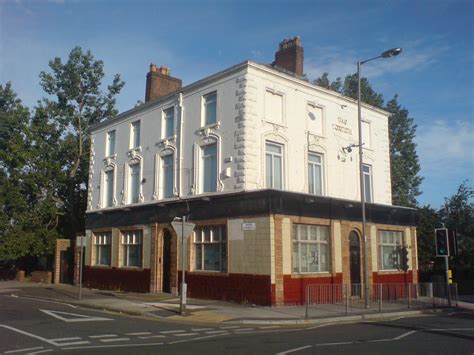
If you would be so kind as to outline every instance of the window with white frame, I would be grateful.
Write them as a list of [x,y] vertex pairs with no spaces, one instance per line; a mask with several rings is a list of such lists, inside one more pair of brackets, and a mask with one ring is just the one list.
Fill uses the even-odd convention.
[[109,157],[111,157],[115,155],[115,139],[116,131],[114,130],[107,132],[106,152],[106,156]]
[[210,271],[227,271],[227,242],[226,227],[222,225],[217,225],[215,226],[197,227],[194,234],[194,243],[195,269],[197,270]]
[[114,194],[114,171],[115,170],[112,169],[105,171],[104,176],[105,180],[104,201],[104,207],[111,207],[113,206]]
[[293,273],[305,273],[326,272],[330,272],[330,259],[329,236],[329,227],[327,226],[297,224],[293,224]]
[[136,148],[140,146],[140,121],[136,121],[131,124],[130,144],[130,148]]
[[174,108],[175,107],[173,107],[166,110],[164,110],[164,123],[165,128],[164,137],[167,138],[174,136],[175,132]]
[[217,142],[212,144],[206,145],[201,147],[201,192],[215,192],[217,189]]
[[140,190],[140,163],[136,163],[129,166],[130,173],[129,192],[129,202],[132,203],[137,203],[139,202]]
[[283,146],[279,144],[267,142],[266,145],[265,168],[266,186],[268,188],[279,189],[283,189]]
[[363,164],[362,166],[363,178],[364,185],[365,199],[366,202],[373,202],[373,191],[372,170],[372,166],[367,164]]
[[398,231],[394,231],[380,230],[378,234],[379,256],[379,264],[380,270],[392,270],[397,269],[398,265],[400,265],[400,257],[399,250],[402,245],[403,237],[402,232]]
[[363,147],[366,148],[370,148],[371,146],[371,126],[370,122],[364,121],[362,121],[362,137]]
[[217,122],[217,94],[218,93],[215,92],[208,94],[203,97],[204,119],[204,125],[209,125],[213,124]]
[[272,122],[283,124],[283,97],[281,94],[277,93],[272,90],[267,89],[265,93],[265,119]]
[[308,186],[310,194],[319,195],[323,195],[323,155],[316,153],[311,153],[311,151],[308,155]]
[[162,169],[163,175],[162,173],[163,198],[168,198],[174,196],[174,157],[172,153],[163,157],[162,158]]
[[142,252],[143,234],[143,230],[132,230],[130,231],[123,231],[122,234],[121,247],[122,245],[122,266],[127,267],[142,267]]
[[101,232],[94,235],[95,255],[95,265],[102,266],[111,266],[111,244],[112,236],[111,232]]

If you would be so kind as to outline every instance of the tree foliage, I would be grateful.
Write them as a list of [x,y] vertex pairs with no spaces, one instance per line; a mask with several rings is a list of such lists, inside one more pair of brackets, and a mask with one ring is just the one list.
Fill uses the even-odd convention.
[[391,113],[389,121],[390,154],[391,162],[392,194],[392,203],[396,205],[415,207],[417,203],[416,197],[421,194],[419,187],[423,179],[419,174],[421,170],[414,140],[416,135],[416,126],[409,114],[408,110],[402,107],[398,103],[398,97],[396,96],[388,102],[385,109]]
[[7,260],[13,260],[25,255],[38,256],[52,252],[54,241],[58,235],[56,230],[58,213],[57,183],[56,175],[60,170],[59,159],[50,148],[51,140],[57,141],[58,135],[54,127],[46,122],[38,122],[36,118],[32,118],[28,109],[24,107],[9,83],[4,86],[0,85],[0,230],[0,259]]
[[89,130],[91,126],[116,115],[117,111],[115,107],[116,99],[124,84],[119,75],[115,75],[111,84],[107,86],[107,90],[102,91],[102,84],[105,74],[103,61],[94,59],[90,51],[83,52],[80,47],[76,47],[70,53],[65,64],[58,56],[49,62],[50,72],[40,72],[40,84],[45,92],[49,97],[43,99],[39,106],[38,110],[59,127],[62,133],[61,141],[63,153],[66,159],[63,169],[68,172],[69,178],[62,187],[61,194],[63,198],[66,217],[60,222],[61,232],[66,235],[71,236],[84,231],[84,217],[87,201],[88,169],[89,161]]
[[88,166],[89,162],[89,129],[92,125],[116,115],[116,96],[124,85],[119,75],[115,75],[111,84],[103,92],[102,83],[105,74],[103,62],[94,58],[90,51],[84,52],[77,46],[70,53],[65,63],[59,58],[55,58],[49,62],[50,71],[40,73],[40,83],[47,96],[36,106],[33,114],[23,106],[12,89],[10,82],[0,88],[0,259],[16,259],[26,256],[39,256],[50,253],[54,250],[54,241],[59,236],[70,238],[84,231],[84,217],[87,200]]
[[467,185],[467,181],[464,181],[459,187],[456,193],[452,196],[448,198],[445,198],[445,204],[439,211],[440,221],[450,230],[456,230],[459,244],[459,256],[454,261],[466,267],[470,268],[474,267],[474,205],[473,201],[474,193],[474,189],[473,189]]

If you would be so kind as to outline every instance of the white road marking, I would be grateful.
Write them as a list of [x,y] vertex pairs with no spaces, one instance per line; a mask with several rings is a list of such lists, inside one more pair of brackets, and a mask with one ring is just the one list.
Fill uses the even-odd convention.
[[17,353],[18,352],[24,352],[32,350],[37,350],[44,349],[44,347],[35,347],[31,348],[25,348],[16,350],[6,351],[5,354]]
[[398,320],[406,317],[404,316],[400,316],[398,317],[392,318],[388,321],[393,321]]
[[410,331],[403,334],[397,337],[394,337],[393,340],[399,340],[410,335],[417,332],[415,331],[417,330],[412,330],[414,331]]
[[119,335],[111,334],[104,334],[102,335],[93,335],[88,337],[94,339],[107,338],[116,337]]
[[65,350],[84,349],[105,348],[127,347],[141,347],[152,346],[163,345],[163,343],[142,343],[138,344],[122,344],[102,345],[83,346],[81,347],[67,347],[61,348],[61,350]]
[[430,331],[473,331],[474,329],[474,328],[448,328],[442,329],[437,328],[433,329],[427,329]]
[[341,345],[345,345],[359,343],[357,342],[334,342],[332,343],[325,343],[315,344],[315,346],[328,346]]
[[75,340],[79,340],[82,338],[78,337],[70,337],[66,338],[62,338],[48,339],[55,342],[60,341]]
[[123,341],[128,341],[131,339],[129,338],[109,338],[107,339],[100,339],[100,341],[106,343],[110,342]]
[[51,345],[57,345],[54,341],[50,341],[50,340],[34,334],[26,332],[16,328],[5,325],[0,324],[0,328],[1,327],[12,330],[13,331],[30,337],[35,338],[42,341],[47,343]]
[[205,331],[215,329],[213,328],[193,328],[190,330],[195,331]]
[[[109,321],[114,319],[99,317],[91,316],[79,314],[64,312],[60,311],[56,311],[40,309],[38,310],[53,317],[68,323],[75,322],[101,321]],[[72,317],[66,318],[63,315],[73,316]]]
[[46,300],[38,298],[22,296],[22,297],[12,294],[13,295],[6,295],[4,296],[9,297],[21,299],[26,299],[44,302],[49,303],[59,304],[68,306],[72,308],[77,309],[78,307],[74,305],[62,302],[56,301]]
[[150,332],[137,332],[135,333],[125,333],[125,335],[132,336],[148,335],[153,334]]
[[276,325],[274,326],[264,326],[258,328],[260,329],[270,329],[277,328],[281,327]]
[[240,327],[238,326],[227,326],[223,327],[219,327],[219,329],[235,329]]
[[228,333],[227,331],[223,330],[216,330],[214,331],[207,331],[206,334],[215,334]]
[[141,336],[138,338],[143,339],[159,338],[164,338],[167,336],[163,335],[154,335],[150,336]]
[[201,337],[189,339],[182,340],[170,342],[166,344],[174,344],[188,342],[198,340],[207,339],[217,337],[226,334],[215,334],[217,335],[212,335]]
[[59,343],[55,342],[57,346],[66,346],[77,345],[86,344],[90,344],[90,342],[88,341],[75,341],[77,342],[73,342]]
[[182,333],[180,334],[173,334],[174,336],[181,337],[187,336],[198,335],[198,333]]
[[277,355],[281,355],[288,354],[294,352],[295,352],[309,348],[313,347],[311,346],[313,345],[305,345],[307,346],[303,346],[298,348],[291,349],[278,353],[277,354]]
[[168,331],[162,331],[159,333],[163,334],[166,334],[181,333],[185,332],[185,330],[172,330]]
[[28,353],[28,355],[38,354],[43,353],[50,352],[54,351],[51,349],[48,349],[39,351],[36,352]]

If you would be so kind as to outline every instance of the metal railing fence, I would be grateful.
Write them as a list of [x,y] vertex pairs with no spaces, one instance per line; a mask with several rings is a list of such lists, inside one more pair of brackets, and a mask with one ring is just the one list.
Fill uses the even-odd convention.
[[415,308],[424,308],[448,306],[451,302],[451,306],[457,306],[458,299],[457,288],[457,284],[450,284],[449,289],[445,283],[419,283],[415,284],[405,283],[373,283],[369,289],[369,303],[366,308],[364,289],[361,284],[311,284],[306,286],[306,292],[304,302],[306,309],[305,316],[307,318],[314,313],[327,314],[335,313],[352,314],[372,312],[393,311]]

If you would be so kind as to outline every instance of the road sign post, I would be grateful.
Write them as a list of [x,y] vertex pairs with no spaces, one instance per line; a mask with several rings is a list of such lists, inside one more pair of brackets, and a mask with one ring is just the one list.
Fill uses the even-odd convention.
[[76,246],[80,247],[80,254],[79,267],[80,265],[79,274],[79,292],[78,299],[81,300],[82,296],[82,283],[83,263],[83,247],[87,246],[87,241],[85,236],[77,236],[76,241]]
[[179,219],[182,221],[178,221],[177,218],[171,223],[173,228],[178,236],[181,240],[181,253],[182,275],[181,291],[180,308],[180,312],[183,316],[186,311],[186,303],[187,285],[185,281],[185,239],[194,231],[195,224],[186,222],[186,216],[183,216]]
[[450,253],[448,232],[448,228],[439,228],[435,230],[435,237],[436,257],[445,257],[445,265],[446,287],[446,294],[449,306],[451,306],[451,297],[449,279],[449,257]]

